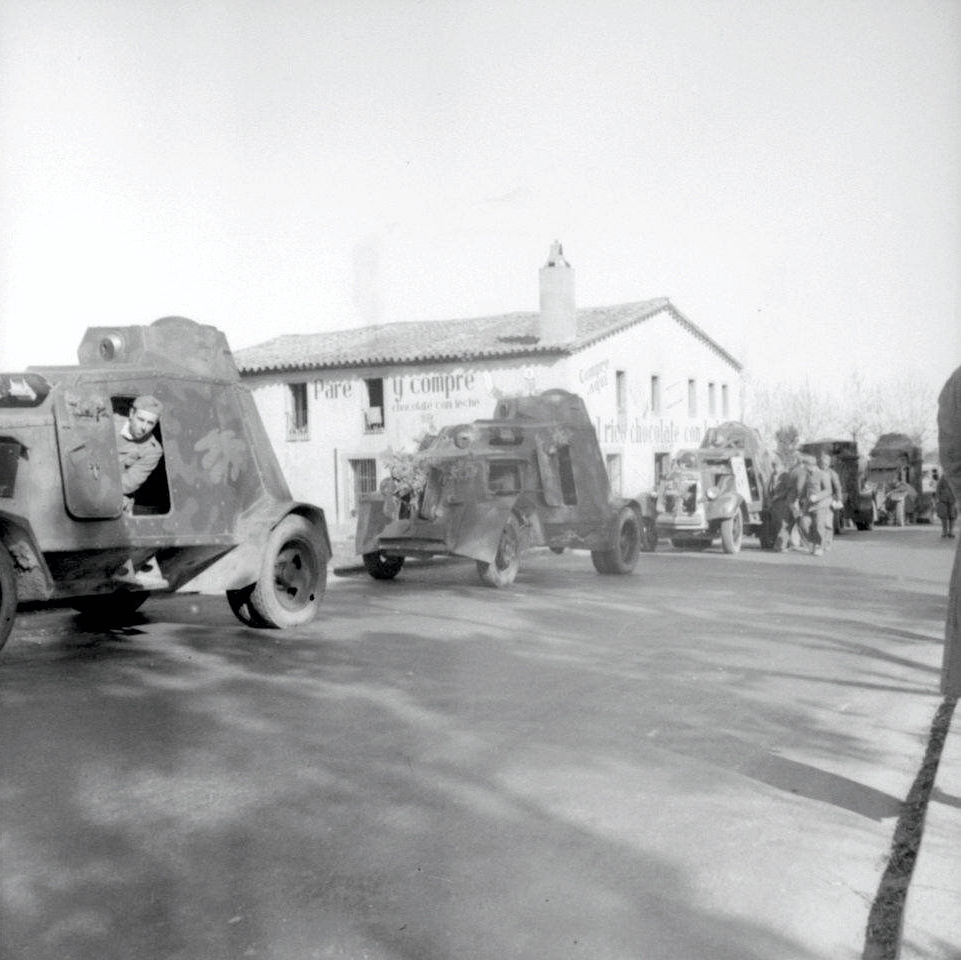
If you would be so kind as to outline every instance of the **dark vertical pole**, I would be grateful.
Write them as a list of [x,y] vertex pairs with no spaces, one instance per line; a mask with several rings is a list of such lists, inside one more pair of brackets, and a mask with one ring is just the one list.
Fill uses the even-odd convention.
[[338,449],[334,447],[333,454],[333,469],[335,501],[335,522],[339,525],[341,512],[340,508],[339,487],[338,460]]
[[[961,506],[961,366],[949,378],[939,395],[938,406],[939,453],[942,469],[955,496],[957,505]],[[941,684],[942,693],[950,697],[961,697],[961,541],[955,557],[949,590]]]

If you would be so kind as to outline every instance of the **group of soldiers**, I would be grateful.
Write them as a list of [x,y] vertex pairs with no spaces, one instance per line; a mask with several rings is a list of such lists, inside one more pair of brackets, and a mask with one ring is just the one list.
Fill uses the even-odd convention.
[[798,454],[794,464],[789,470],[775,458],[771,482],[771,518],[775,533],[774,551],[795,549],[821,556],[831,547],[834,533],[834,512],[843,508],[843,495],[839,474],[831,467],[831,455],[823,450],[817,457],[810,454]]

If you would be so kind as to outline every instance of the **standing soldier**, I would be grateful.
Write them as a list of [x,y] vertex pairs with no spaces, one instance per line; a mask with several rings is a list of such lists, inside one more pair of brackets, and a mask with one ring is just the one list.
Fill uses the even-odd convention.
[[812,463],[809,469],[802,505],[805,518],[804,525],[811,543],[811,553],[816,556],[823,555],[826,542],[828,546],[833,533],[833,516],[831,507],[832,495],[830,474],[818,466],[816,461],[811,456]]
[[807,454],[798,454],[794,465],[788,473],[789,505],[792,521],[789,527],[789,546],[806,551],[809,546],[809,534],[807,520],[802,508],[802,504],[810,470],[815,461],[813,457]]
[[829,475],[831,487],[831,521],[827,529],[823,546],[825,551],[829,550],[833,542],[834,530],[834,513],[840,514],[838,521],[843,526],[843,491],[839,475],[833,468],[831,456],[826,450],[822,450],[818,458],[818,466]]
[[771,516],[773,548],[776,552],[782,552],[789,548],[798,510],[798,496],[796,486],[791,473],[783,469],[782,465],[778,461],[771,479],[770,493],[771,501]]
[[937,482],[935,494],[937,516],[941,519],[942,530],[941,538],[954,538],[954,522],[957,516],[957,503],[945,473],[941,472]]

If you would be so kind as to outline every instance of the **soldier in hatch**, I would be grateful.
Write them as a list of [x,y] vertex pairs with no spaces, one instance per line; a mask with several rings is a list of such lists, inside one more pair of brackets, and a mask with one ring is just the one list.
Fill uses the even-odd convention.
[[134,400],[127,418],[117,417],[117,445],[121,471],[121,479],[124,498],[124,514],[133,513],[134,496],[160,462],[163,455],[162,447],[154,433],[162,412],[162,403],[152,395],[142,395]]
[[[120,465],[123,496],[123,514],[133,515],[135,495],[157,467],[163,456],[162,446],[154,434],[163,409],[161,401],[150,395],[137,396],[133,402],[127,417],[117,416],[117,446]],[[166,587],[167,583],[160,570],[155,557],[151,557],[135,569],[132,560],[128,558],[118,572],[114,574],[114,579],[133,586],[157,589]]]

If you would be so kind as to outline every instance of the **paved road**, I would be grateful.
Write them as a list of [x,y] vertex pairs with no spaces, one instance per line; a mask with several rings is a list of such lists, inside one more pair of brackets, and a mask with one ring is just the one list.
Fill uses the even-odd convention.
[[866,921],[886,860],[899,808],[919,768],[937,696],[946,586],[953,550],[929,527],[844,534],[828,558],[768,554],[748,545],[739,557],[663,550],[643,557],[634,577],[599,577],[584,553],[529,555],[514,588],[497,592],[479,586],[472,564],[411,565],[396,582],[376,583],[363,575],[331,579],[321,620],[289,634],[250,631],[235,621],[220,597],[184,596],[147,603],[142,620],[124,631],[102,632],[60,609],[23,616],[0,659],[2,802],[0,945],[8,960],[217,960],[221,958],[421,960],[547,958],[669,960],[857,960],[862,954]]

